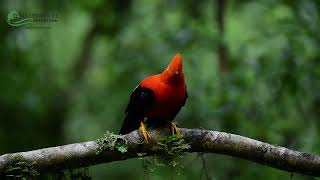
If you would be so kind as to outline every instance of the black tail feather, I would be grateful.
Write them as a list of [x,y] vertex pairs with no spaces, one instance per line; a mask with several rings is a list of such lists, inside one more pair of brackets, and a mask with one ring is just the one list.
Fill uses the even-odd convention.
[[119,134],[127,134],[139,128],[139,122],[140,122],[137,118],[133,116],[128,113],[127,113],[124,120],[121,128]]

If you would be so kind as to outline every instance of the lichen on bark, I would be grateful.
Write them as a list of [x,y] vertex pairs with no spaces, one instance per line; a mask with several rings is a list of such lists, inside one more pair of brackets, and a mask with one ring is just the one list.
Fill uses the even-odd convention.
[[97,139],[96,142],[98,146],[96,153],[97,154],[99,154],[108,149],[113,150],[115,149],[123,153],[127,152],[128,146],[127,140],[125,139],[123,135],[119,135],[112,133],[108,131],[107,131],[102,138]]

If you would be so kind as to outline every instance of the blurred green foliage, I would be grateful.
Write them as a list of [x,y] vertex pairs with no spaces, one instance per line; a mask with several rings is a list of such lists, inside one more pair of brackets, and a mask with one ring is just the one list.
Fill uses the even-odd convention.
[[[18,10],[33,12],[59,11],[59,22],[48,29],[26,29],[22,27],[11,27],[3,21],[0,25],[1,40],[0,57],[0,154],[96,139],[102,136],[106,130],[118,132],[122,122],[123,112],[131,91],[142,78],[161,72],[173,56],[178,52],[182,52],[189,96],[186,105],[176,118],[180,127],[201,128],[230,132],[302,151],[320,154],[320,66],[320,1],[314,0],[262,0],[228,1],[224,15],[225,32],[222,37],[218,30],[215,16],[217,7],[215,0],[205,0],[198,2],[190,0],[156,1],[141,0],[45,1],[12,1],[6,0],[1,2],[1,16],[4,20],[10,10]],[[289,173],[235,158],[212,154],[205,154],[206,168],[210,179],[291,179]],[[132,159],[124,161],[90,167],[89,172],[93,179],[144,179],[142,160]],[[200,179],[203,161],[195,154],[190,154],[184,157],[184,168],[181,175],[177,175],[169,168],[159,167],[149,174],[149,179]],[[229,70],[225,75],[220,72],[217,50],[221,42],[227,47]],[[292,179],[314,179],[311,177],[294,175]]]

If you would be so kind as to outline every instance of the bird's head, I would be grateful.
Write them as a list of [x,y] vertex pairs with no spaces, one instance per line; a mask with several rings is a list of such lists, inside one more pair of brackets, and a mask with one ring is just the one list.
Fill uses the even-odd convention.
[[182,57],[179,53],[175,55],[168,66],[161,74],[161,76],[165,82],[175,84],[180,84],[184,83],[184,75],[183,68]]

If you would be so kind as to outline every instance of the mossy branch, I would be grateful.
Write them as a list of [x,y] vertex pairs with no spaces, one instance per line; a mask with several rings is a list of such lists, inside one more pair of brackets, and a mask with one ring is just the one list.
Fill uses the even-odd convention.
[[[142,137],[138,131],[134,131],[129,134],[122,136],[114,135],[108,135],[98,141],[92,141],[42,149],[25,152],[6,154],[0,156],[0,179],[4,176],[7,171],[16,161],[17,157],[24,160],[29,163],[36,172],[60,170],[63,169],[72,169],[81,167],[85,167],[97,164],[123,160],[131,158],[156,154],[157,152],[154,147],[160,139],[169,134],[169,130],[152,130],[149,132],[153,141],[148,144],[141,143]],[[264,165],[291,172],[320,177],[320,156],[292,150],[282,147],[269,144],[245,137],[228,133],[198,129],[187,129],[181,128],[180,131],[186,143],[190,144],[190,148],[186,148],[182,151],[189,152],[199,152],[225,154],[255,162]],[[107,141],[107,146],[102,148],[100,144]]]

